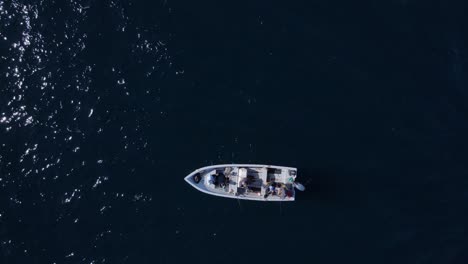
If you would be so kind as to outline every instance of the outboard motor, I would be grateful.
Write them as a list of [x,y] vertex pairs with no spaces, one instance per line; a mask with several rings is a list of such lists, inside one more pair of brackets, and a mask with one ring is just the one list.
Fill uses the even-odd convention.
[[305,186],[300,183],[296,182],[293,183],[295,184],[293,184],[296,189],[300,191],[304,191],[305,190]]

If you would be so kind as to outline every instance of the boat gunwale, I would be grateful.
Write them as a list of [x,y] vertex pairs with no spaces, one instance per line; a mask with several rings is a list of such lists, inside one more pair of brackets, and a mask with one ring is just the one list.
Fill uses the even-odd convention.
[[[220,197],[246,200],[268,202],[273,202],[279,201],[277,202],[285,201],[283,202],[295,201],[295,192],[293,197],[289,199],[274,199],[272,200],[261,197],[255,198],[253,197],[237,196],[229,194],[224,194],[211,191],[200,187],[195,183],[190,178],[197,173],[204,171],[220,168],[231,167],[236,167],[259,168],[276,168],[297,170],[297,168],[291,167],[281,166],[275,165],[253,164],[220,164],[218,165],[212,165],[203,167],[195,170],[184,178],[184,180],[196,189],[204,193]],[[203,186],[207,186],[203,184]]]

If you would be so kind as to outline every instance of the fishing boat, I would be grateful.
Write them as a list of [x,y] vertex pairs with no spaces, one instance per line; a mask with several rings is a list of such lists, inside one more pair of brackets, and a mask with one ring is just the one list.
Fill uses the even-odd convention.
[[247,200],[264,201],[295,201],[295,188],[302,191],[306,188],[301,184],[296,182],[297,172],[297,168],[269,165],[247,164],[222,164],[220,165],[214,165],[200,168],[194,171],[185,177],[185,181],[198,190],[204,193],[221,197]]

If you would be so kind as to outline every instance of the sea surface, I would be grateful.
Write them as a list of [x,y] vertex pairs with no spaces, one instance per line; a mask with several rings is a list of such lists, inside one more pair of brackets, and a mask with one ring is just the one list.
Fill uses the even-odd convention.
[[[468,30],[464,3],[413,0],[385,1],[208,1],[40,0],[36,1],[0,0],[0,264],[29,263],[317,263],[468,263]],[[296,202],[266,203],[217,198],[197,191],[184,182],[183,178],[197,168],[218,163],[254,163],[298,167],[298,180],[306,186],[306,192],[296,194]]]

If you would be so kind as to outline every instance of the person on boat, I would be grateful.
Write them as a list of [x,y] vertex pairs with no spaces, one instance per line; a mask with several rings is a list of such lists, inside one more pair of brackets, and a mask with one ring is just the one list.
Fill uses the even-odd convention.
[[269,193],[271,194],[275,194],[275,187],[273,184],[269,186]]
[[275,194],[280,195],[281,193],[281,188],[277,187],[275,187]]
[[226,185],[226,178],[224,174],[223,173],[219,173],[218,176],[218,180],[220,187],[224,188]]
[[239,185],[240,187],[245,188],[247,187],[246,179],[244,178],[240,180]]

